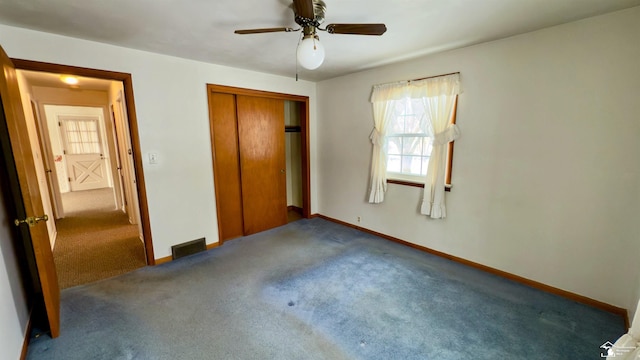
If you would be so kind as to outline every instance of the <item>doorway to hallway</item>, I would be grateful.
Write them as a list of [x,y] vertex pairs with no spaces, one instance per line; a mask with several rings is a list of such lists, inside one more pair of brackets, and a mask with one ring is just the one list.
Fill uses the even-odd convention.
[[[137,164],[135,158],[140,156],[132,98],[127,101],[126,94],[131,94],[131,75],[20,60],[15,60],[16,66],[26,81],[22,82],[32,102],[34,120],[39,123],[39,140],[43,151],[42,164],[47,174],[57,233],[53,251],[60,288],[66,288],[118,275],[154,263],[145,194],[139,191],[144,189],[141,163]],[[77,85],[67,86],[61,83],[62,73],[74,75],[81,80]],[[94,110],[95,114],[73,114],[74,109]]]

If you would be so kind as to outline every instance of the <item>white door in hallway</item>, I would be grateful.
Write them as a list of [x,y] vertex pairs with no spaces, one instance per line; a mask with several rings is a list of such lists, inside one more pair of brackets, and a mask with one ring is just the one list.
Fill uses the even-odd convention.
[[109,186],[108,176],[105,159],[103,153],[98,117],[74,117],[60,117],[61,136],[63,140],[69,179],[71,191],[89,190],[94,189],[104,188]]

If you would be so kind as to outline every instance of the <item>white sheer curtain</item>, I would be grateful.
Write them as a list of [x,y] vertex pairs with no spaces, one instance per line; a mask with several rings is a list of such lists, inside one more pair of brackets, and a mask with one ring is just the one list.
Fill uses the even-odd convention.
[[433,146],[428,165],[421,208],[421,213],[435,219],[446,218],[446,209],[444,196],[445,192],[445,182],[446,160],[448,143],[459,137],[460,133],[457,125],[450,123],[456,97],[460,92],[460,84],[459,73],[425,80],[426,96],[422,97],[429,119],[428,124],[428,132],[433,138]]
[[402,98],[399,94],[402,91],[400,83],[375,85],[374,87],[371,99],[373,108],[374,126],[370,138],[373,145],[371,170],[370,179],[370,187],[369,203],[381,203],[384,199],[384,194],[387,188],[387,179],[386,175],[387,167],[386,135],[389,122],[394,113],[394,100]]

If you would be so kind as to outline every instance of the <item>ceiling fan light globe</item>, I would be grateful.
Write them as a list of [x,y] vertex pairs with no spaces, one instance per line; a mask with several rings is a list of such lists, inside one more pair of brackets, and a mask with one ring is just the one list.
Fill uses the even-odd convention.
[[299,64],[304,68],[309,70],[313,70],[318,68],[324,61],[325,53],[323,45],[319,41],[319,40],[311,36],[312,37],[306,37],[302,40],[298,46],[297,51],[297,59]]

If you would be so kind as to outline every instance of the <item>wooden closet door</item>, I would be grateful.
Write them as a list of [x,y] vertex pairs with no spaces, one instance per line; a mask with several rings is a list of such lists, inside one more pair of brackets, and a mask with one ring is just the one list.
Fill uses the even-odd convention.
[[238,134],[241,172],[242,203],[245,235],[251,234],[283,225],[287,223],[286,178],[284,119],[284,100],[237,95],[236,99],[237,103]]
[[209,97],[211,113],[211,134],[213,145],[214,180],[215,182],[220,240],[223,241],[243,236],[244,232],[243,223],[242,198],[240,179],[240,168],[238,150],[238,141],[235,94],[212,93]]

